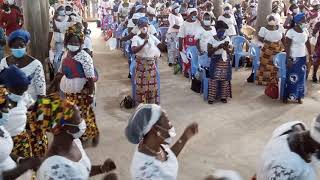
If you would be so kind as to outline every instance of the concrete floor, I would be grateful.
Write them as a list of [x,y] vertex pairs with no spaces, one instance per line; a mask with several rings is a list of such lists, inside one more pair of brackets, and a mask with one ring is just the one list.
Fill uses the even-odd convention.
[[[166,109],[179,135],[188,124],[195,121],[199,123],[199,134],[189,142],[179,157],[179,180],[199,180],[217,168],[238,170],[245,179],[249,179],[255,172],[255,168],[261,152],[271,133],[277,126],[287,121],[300,120],[309,124],[319,111],[320,99],[320,85],[308,82],[309,91],[302,105],[294,104],[283,104],[279,101],[270,99],[264,95],[264,87],[246,83],[246,79],[251,71],[242,69],[233,73],[232,87],[233,91],[233,97],[228,104],[220,104],[208,105],[199,94],[193,93],[190,89],[190,82],[181,75],[173,75],[173,70],[167,66],[165,58],[160,62],[161,80],[161,106]],[[94,58],[95,64],[99,71],[100,79],[98,83],[97,102],[97,119],[101,134],[101,142],[97,148],[88,148],[87,151],[93,164],[99,164],[109,157],[115,160],[118,167],[119,180],[130,180],[129,169],[135,145],[130,144],[124,136],[124,131],[129,117],[132,111],[120,109],[119,104],[125,95],[129,95],[131,90],[130,83],[127,77],[128,67],[127,61],[120,51],[110,51],[101,37],[101,32],[91,24],[93,32],[92,36],[94,48]],[[101,179],[101,177],[96,177],[92,179]]]

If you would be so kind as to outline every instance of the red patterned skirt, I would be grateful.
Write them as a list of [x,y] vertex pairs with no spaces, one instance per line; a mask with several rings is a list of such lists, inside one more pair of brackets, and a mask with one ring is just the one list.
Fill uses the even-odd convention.
[[159,99],[158,88],[156,62],[155,60],[142,60],[142,58],[137,57],[136,62],[135,74],[136,86],[136,103],[137,105],[141,103],[152,103],[159,104]]

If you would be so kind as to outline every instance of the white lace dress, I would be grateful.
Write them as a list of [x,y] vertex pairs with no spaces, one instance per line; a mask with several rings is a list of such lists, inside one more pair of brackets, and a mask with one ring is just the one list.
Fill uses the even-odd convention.
[[[31,96],[34,99],[32,100],[37,100],[37,96],[45,96],[46,94],[46,84],[44,70],[42,65],[40,61],[36,59],[33,60],[33,61],[26,66],[22,68],[20,68],[27,76],[32,78],[31,81],[31,83],[27,91]],[[5,58],[3,58],[0,63],[0,71],[4,70],[3,69],[8,67],[7,61],[7,57]]]

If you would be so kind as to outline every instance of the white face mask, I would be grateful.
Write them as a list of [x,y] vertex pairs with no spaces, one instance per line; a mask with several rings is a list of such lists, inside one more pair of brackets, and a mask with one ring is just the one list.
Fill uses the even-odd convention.
[[65,12],[67,16],[68,15],[72,14],[72,11],[67,11]]
[[275,26],[276,25],[276,21],[272,21],[274,20],[268,22],[268,24],[272,26]]
[[230,14],[231,12],[231,10],[224,10],[225,14]]
[[181,13],[180,12],[180,8],[176,8],[175,10],[174,8],[174,12],[177,14]]
[[168,130],[169,136],[171,136],[167,138],[163,141],[169,145],[173,143],[173,139],[176,135],[176,132],[174,127],[172,127],[172,128]]
[[86,124],[84,120],[82,119],[81,123],[77,125],[71,124],[67,124],[65,125],[76,127],[78,127],[79,131],[75,133],[70,133],[72,132],[67,131],[68,134],[72,135],[73,138],[76,139],[80,138],[85,132],[86,130]]
[[69,45],[67,45],[67,49],[72,52],[75,52],[79,50],[81,48],[79,46]]
[[300,12],[299,8],[295,8],[297,9],[293,9],[293,13],[298,14]]
[[7,1],[9,5],[13,5],[14,4],[14,0],[7,0]]
[[210,26],[211,25],[211,21],[209,20],[203,20],[203,24],[206,26]]
[[15,102],[19,102],[22,98],[22,96],[21,95],[17,95],[12,93],[11,92],[8,96],[9,99]]
[[141,33],[143,34],[147,34],[148,30],[148,28],[146,27],[144,27],[140,29]]

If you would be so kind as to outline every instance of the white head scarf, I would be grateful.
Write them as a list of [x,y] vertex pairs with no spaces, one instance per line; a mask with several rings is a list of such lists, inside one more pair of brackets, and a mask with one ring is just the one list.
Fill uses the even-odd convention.
[[187,12],[188,16],[189,15],[194,12],[198,12],[199,11],[195,8],[189,8]]
[[213,177],[214,177],[218,179],[231,180],[242,180],[241,176],[237,172],[229,170],[215,170],[214,175],[213,173]]
[[311,138],[315,141],[320,144],[320,115],[319,115],[312,121],[310,131]]

